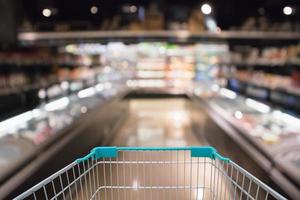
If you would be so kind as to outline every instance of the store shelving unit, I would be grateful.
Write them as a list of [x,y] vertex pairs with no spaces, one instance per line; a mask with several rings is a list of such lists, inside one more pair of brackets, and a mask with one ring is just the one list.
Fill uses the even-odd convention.
[[[13,149],[16,151],[8,151],[6,157],[2,159],[2,163],[0,167],[0,198],[6,198],[11,199],[17,193],[22,192],[23,189],[31,186],[32,180],[25,178],[31,174],[34,174],[33,178],[37,180],[50,174],[61,166],[66,164],[79,155],[84,153],[94,146],[99,144],[106,145],[126,115],[127,107],[127,103],[120,101],[126,93],[125,83],[117,82],[95,82],[94,85],[86,85],[82,84],[82,87],[64,94],[60,94],[48,99],[38,107],[0,122],[0,150],[6,152],[5,149]],[[63,152],[65,159],[58,159]],[[66,148],[73,149],[71,153]],[[12,183],[15,187],[10,187]],[[50,168],[48,162],[50,162]]]
[[[210,93],[200,92],[205,90],[196,89],[194,93],[189,93],[193,103],[193,109],[197,110],[201,113],[205,111],[206,114],[202,123],[202,131],[198,131],[207,138],[210,144],[214,145],[233,159],[235,159],[242,163],[249,170],[261,175],[261,178],[283,189],[291,198],[295,198],[299,193],[299,179],[297,167],[298,156],[295,155],[298,150],[296,139],[299,134],[300,129],[299,124],[300,120],[292,114],[273,105],[264,103],[263,101],[257,101],[247,95],[240,95],[231,90],[223,88],[210,90]],[[195,121],[196,130],[199,122]],[[286,157],[287,152],[290,152],[290,156]],[[235,152],[239,152],[237,157]],[[280,161],[285,158],[285,162]]]
[[222,31],[218,33],[204,32],[192,32],[183,30],[181,31],[168,31],[162,30],[164,31],[79,31],[57,32],[27,32],[21,33],[17,36],[21,43],[26,44],[50,44],[55,45],[60,44],[64,44],[72,42],[77,42],[98,41],[102,42],[117,41],[128,42],[151,41],[161,41],[184,42],[190,41],[209,40],[215,41],[222,40],[286,40],[284,41],[293,40],[300,40],[300,33],[282,32],[274,32],[244,31]]
[[[126,115],[128,106],[126,102],[120,101],[127,92],[126,84],[129,68],[123,70],[122,60],[112,63],[100,63],[99,56],[87,55],[81,56],[66,53],[62,54],[51,52],[44,57],[36,53],[36,47],[32,47],[23,52],[11,50],[10,52],[1,52],[0,70],[3,70],[0,90],[1,114],[5,111],[9,112],[13,109],[19,109],[2,117],[0,124],[0,151],[6,155],[0,158],[0,199],[12,199],[18,193],[31,186],[32,181],[36,182],[52,173],[78,156],[83,154],[96,145],[106,145]],[[22,82],[11,77],[16,74],[26,79]],[[67,157],[59,158],[62,153]]]
[[[28,48],[4,51],[0,51],[0,69],[1,73],[0,80],[0,96],[1,106],[0,110],[1,114],[0,118],[3,119],[35,107],[41,103],[43,98],[38,97],[41,90],[47,90],[55,85],[59,86],[62,82],[69,84],[68,85],[74,82],[82,82],[83,87],[88,87],[88,82],[84,79],[94,80],[96,77],[79,77],[82,76],[86,76],[87,73],[94,73],[101,68],[101,64],[90,59],[86,62],[86,58],[81,56],[68,54],[60,54],[45,50],[38,47],[32,47]],[[66,90],[64,95],[70,94],[72,90]],[[50,96],[46,96],[46,100],[48,100]]]
[[128,86],[135,90],[163,90],[167,93],[184,93],[185,88],[190,84],[194,77],[194,69],[195,63],[194,58],[194,54],[192,46],[183,46],[169,45],[165,43],[156,43],[152,44],[148,43],[142,43],[137,45],[137,51],[136,70],[135,74],[134,79],[128,81]]
[[[26,117],[29,114],[40,113],[40,117],[34,116],[24,124],[19,123],[22,127],[15,126],[20,130],[6,133],[8,134],[1,138],[1,149],[11,148],[21,151],[16,155],[11,155],[14,159],[9,159],[6,168],[1,167],[0,180],[0,198],[8,199],[12,199],[17,193],[21,193],[24,189],[32,186],[32,182],[37,182],[41,179],[50,175],[79,156],[84,154],[96,145],[107,145],[122,122],[126,115],[128,104],[120,101],[126,93],[126,90],[115,90],[111,89],[98,92],[93,95],[85,93],[85,95],[79,95],[80,91],[74,96],[64,97],[60,98],[26,113]],[[43,129],[43,125],[48,124]],[[6,128],[5,130],[12,130]]]
[[280,87],[274,88],[270,86],[267,84],[260,84],[253,82],[248,82],[236,79],[228,79],[227,86],[230,89],[240,94],[251,97],[258,100],[266,102],[274,106],[281,107],[281,109],[285,109],[288,110],[293,113],[299,115],[300,113],[300,108],[297,102],[299,102],[300,100],[300,90],[297,88],[290,88]]
[[[299,102],[297,90],[287,90],[280,88],[273,88],[266,85],[237,80],[243,89],[228,87],[245,96],[243,97],[233,91],[224,93],[239,100],[230,99],[224,100],[220,91],[220,86],[214,83],[217,78],[216,69],[222,65],[226,68],[234,66],[238,69],[245,69],[255,71],[261,71],[288,76],[290,75],[290,68],[296,68],[299,64],[293,60],[286,61],[282,63],[266,62],[231,62],[228,58],[231,47],[237,45],[246,45],[252,43],[261,47],[272,45],[282,45],[282,43],[296,43],[300,41],[300,33],[260,32],[222,31],[218,33],[179,31],[75,31],[71,32],[34,32],[20,33],[18,37],[21,44],[25,46],[47,46],[62,47],[75,43],[102,43],[119,42],[123,44],[114,44],[106,49],[123,49],[116,53],[112,50],[107,53],[112,61],[109,65],[113,67],[118,63],[130,71],[130,65],[135,66],[133,77],[124,77],[123,84],[129,86],[131,90],[114,91],[111,96],[104,92],[99,97],[95,97],[98,107],[93,103],[101,114],[97,113],[92,107],[90,116],[84,117],[89,101],[85,101],[76,107],[79,114],[77,120],[65,129],[58,131],[58,135],[64,135],[59,148],[54,144],[59,139],[48,139],[50,144],[46,147],[40,147],[38,153],[48,152],[54,149],[64,149],[64,145],[78,149],[77,145],[86,149],[94,145],[99,141],[103,141],[108,138],[115,122],[120,114],[120,110],[116,111],[113,117],[108,116],[107,113],[112,113],[113,108],[119,108],[120,99],[129,92],[137,88],[138,80],[149,82],[139,86],[143,89],[150,86],[149,81],[155,80],[164,86],[168,83],[177,82],[177,74],[181,75],[185,72],[195,74],[194,82],[190,76],[186,81],[192,83],[195,88],[187,88],[194,92],[181,91],[188,93],[194,104],[200,104],[205,112],[211,115],[210,119],[221,129],[228,138],[238,138],[233,146],[245,150],[247,156],[252,158],[256,165],[262,166],[263,170],[274,179],[273,174],[278,172],[283,181],[280,186],[284,188],[284,180],[296,187],[298,183],[289,172],[286,172],[287,166],[292,166],[288,160],[285,164],[280,163],[279,156],[289,159],[282,154],[274,151],[270,153],[276,142],[286,144],[284,139],[267,129],[269,116],[265,113],[259,113],[254,108],[249,109],[245,103],[249,97],[259,99],[258,105],[266,101],[279,105],[280,113],[288,114],[285,109],[293,105],[289,96],[295,97],[294,102]],[[204,41],[205,44],[198,45],[195,55],[196,59],[190,63],[194,68],[185,67],[181,66],[177,68],[177,63],[171,67],[172,62],[166,62],[165,57],[161,60],[135,57],[135,53],[130,53],[124,43],[137,43],[141,41],[156,41],[189,44]],[[93,77],[91,82],[79,79],[63,79],[69,85],[76,84],[81,86],[76,89],[48,96],[46,91],[41,103],[47,104],[68,96],[78,96],[79,92],[84,96],[91,94],[99,83],[107,83],[107,79]],[[50,161],[41,161],[42,158],[35,153],[22,166],[44,162],[37,167],[32,167],[31,171],[35,171],[45,166],[58,155],[52,152],[51,156],[44,157]],[[42,85],[32,85],[32,89],[36,91],[35,96],[40,89],[47,91],[50,87],[62,87],[60,80]],[[44,67],[55,65],[65,65],[69,67],[76,67],[76,63],[64,63],[57,61],[52,61],[48,64],[36,63]],[[289,126],[278,121],[274,121],[270,124],[286,133]],[[3,90],[3,94],[10,93],[23,93],[28,87],[31,91],[31,84],[18,90],[12,89]],[[209,136],[218,141],[219,132],[214,130],[207,129],[207,133],[212,132]],[[257,126],[255,135],[247,130],[247,125],[252,122],[252,127]],[[277,147],[277,151],[287,152],[290,145]],[[197,84],[212,86],[206,90],[197,88]],[[82,152],[78,150],[77,152],[69,152],[69,159]],[[156,87],[151,92],[155,90],[161,92],[175,92]],[[268,130],[267,134],[258,135],[261,127]],[[109,71],[112,69],[103,65],[101,69]],[[254,95],[258,93],[267,93],[264,97]],[[218,44],[222,47],[212,47],[209,43]],[[182,57],[183,50],[179,55],[173,55],[169,57]],[[101,132],[93,142],[95,132]],[[289,114],[289,119],[300,119]],[[248,118],[240,119],[241,113]],[[288,97],[287,101],[283,99],[279,96]],[[207,123],[208,128],[212,128],[212,124]],[[61,163],[65,164],[66,160],[60,159]],[[253,105],[254,99],[247,102]],[[222,56],[216,60],[216,54]],[[233,79],[234,77],[229,76],[225,79]],[[27,186],[28,182],[18,188]],[[16,63],[5,63],[10,66]],[[223,147],[229,151],[231,147]],[[87,145],[80,144],[83,140]],[[98,87],[103,89],[105,84]],[[225,109],[228,105],[233,108]],[[210,47],[212,51],[205,51]],[[9,183],[5,188],[9,190]],[[248,124],[246,119],[251,120]],[[5,180],[11,179],[7,176]],[[177,70],[179,73],[172,73]],[[115,81],[111,80],[110,85]],[[45,174],[40,173],[40,177]],[[215,96],[211,97],[212,92]]]

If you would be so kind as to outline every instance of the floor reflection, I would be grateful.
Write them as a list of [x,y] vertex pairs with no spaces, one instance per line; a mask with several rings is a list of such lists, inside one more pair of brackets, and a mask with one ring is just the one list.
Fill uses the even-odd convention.
[[116,136],[112,144],[118,146],[184,146],[201,145],[201,141],[192,133],[190,116],[187,107],[185,99],[179,99],[171,98],[169,99],[139,99],[130,101],[130,115]]

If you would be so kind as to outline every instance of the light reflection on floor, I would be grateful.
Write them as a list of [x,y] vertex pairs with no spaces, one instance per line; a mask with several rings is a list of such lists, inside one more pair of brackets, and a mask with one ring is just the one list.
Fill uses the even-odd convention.
[[138,99],[130,101],[130,115],[116,136],[112,144],[118,146],[186,146],[201,145],[201,143],[192,132],[190,118],[185,99],[178,99],[173,98],[169,99]]
[[[213,199],[212,192],[218,185],[213,182],[220,182],[220,188],[225,188],[224,176],[217,176],[217,170],[214,170],[210,160],[203,158],[198,159],[196,158],[191,159],[189,151],[183,152],[163,151],[165,152],[120,152],[117,161],[122,162],[118,164],[107,164],[98,168],[102,169],[107,168],[104,177],[100,169],[99,174],[100,185],[108,185],[108,189],[101,190],[97,195],[105,199],[113,199],[114,196],[118,199],[142,199],[146,200],[163,199],[187,199],[194,200]],[[190,115],[186,99],[139,99],[130,101],[130,113],[127,119],[116,135],[111,145],[118,146],[198,146],[206,143],[197,138],[192,131]],[[218,188],[217,191],[220,196],[226,191]],[[125,161],[145,162],[141,164],[132,163],[131,164]],[[117,189],[111,189],[110,186],[117,186]],[[106,177],[107,181],[102,178]],[[226,195],[224,199],[228,199]]]

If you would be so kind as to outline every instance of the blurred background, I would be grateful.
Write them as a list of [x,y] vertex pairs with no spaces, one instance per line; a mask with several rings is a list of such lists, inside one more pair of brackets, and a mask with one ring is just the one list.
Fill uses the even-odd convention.
[[[46,0],[40,1],[30,0],[28,1],[15,1],[17,5],[23,7],[22,18],[18,18],[20,31],[59,31],[82,30],[181,30],[200,31],[209,30],[214,31],[213,28],[217,28],[223,30],[249,30],[272,31],[299,31],[299,6],[298,2],[294,0],[285,1],[281,0],[268,0],[262,1],[256,0],[247,3],[235,0],[223,1],[219,0],[213,1],[200,1],[196,0],[186,1],[181,0],[167,1],[168,0],[158,1],[149,0],[141,1],[122,1],[114,0],[110,2],[93,0],[86,1],[80,0],[74,2],[69,0],[57,1],[59,0]],[[212,18],[214,22],[208,23],[208,18]],[[212,23],[217,27],[212,27]]]
[[83,155],[96,146],[110,145],[127,146],[175,146],[212,145],[223,155],[229,157],[289,199],[298,199],[300,194],[300,30],[300,2],[296,0],[254,0],[250,1],[228,0],[188,0],[134,0],[130,1],[108,0],[0,0],[0,199],[11,199]]

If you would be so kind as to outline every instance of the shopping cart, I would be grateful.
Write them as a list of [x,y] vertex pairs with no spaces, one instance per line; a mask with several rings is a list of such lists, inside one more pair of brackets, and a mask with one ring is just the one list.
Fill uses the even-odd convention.
[[157,147],[96,147],[86,156],[77,160],[25,192],[14,199],[31,199],[38,200],[42,199],[51,200],[56,199],[85,200],[89,199],[106,200],[130,200],[134,199],[143,200],[173,199],[172,200],[194,199],[198,200],[203,199],[231,199],[248,200],[261,199],[265,200],[270,199],[285,199],[285,198],[230,160],[219,155],[215,149],[211,147],[180,147],[176,148],[172,147],[161,148]]

